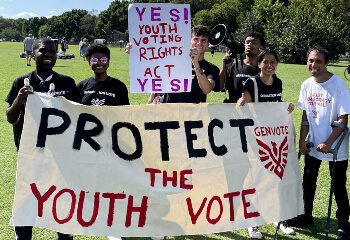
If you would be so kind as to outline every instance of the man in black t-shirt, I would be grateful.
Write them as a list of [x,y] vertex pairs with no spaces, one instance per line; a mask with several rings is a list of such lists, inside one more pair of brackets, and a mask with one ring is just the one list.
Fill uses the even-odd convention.
[[204,59],[204,55],[206,50],[209,46],[210,29],[202,25],[198,25],[193,27],[191,31],[191,45],[190,56],[192,60],[192,83],[191,92],[171,93],[167,94],[166,103],[197,103],[206,102],[206,95],[213,91],[218,91],[220,86],[219,73],[219,69],[214,64],[210,63]]
[[226,102],[232,103],[236,103],[242,95],[243,86],[245,82],[248,78],[253,77],[258,74],[258,63],[257,61],[260,50],[265,44],[264,37],[259,33],[252,32],[246,35],[244,39],[245,50],[245,54],[246,58],[238,63],[233,63],[233,59],[231,59],[230,63],[226,64],[225,60],[229,58],[229,54],[226,54],[222,61],[223,66],[220,71],[220,90],[225,88],[228,92],[229,96]]
[[[7,121],[13,125],[13,129],[15,144],[18,151],[23,127],[26,101],[29,94],[34,94],[33,90],[39,92],[48,92],[50,83],[55,83],[55,91],[56,95],[60,95],[70,100],[74,101],[78,101],[78,93],[76,85],[73,79],[67,76],[59,74],[53,71],[54,64],[55,66],[57,50],[54,42],[47,38],[36,39],[33,45],[33,52],[36,64],[36,70],[26,75],[21,76],[14,80],[11,90],[5,100],[8,104],[6,111]],[[32,226],[16,226],[15,228],[16,240],[31,239],[32,237]],[[59,233],[57,233],[57,240],[64,240],[73,239],[70,235]],[[29,82],[33,89],[24,86],[24,79],[29,78]]]

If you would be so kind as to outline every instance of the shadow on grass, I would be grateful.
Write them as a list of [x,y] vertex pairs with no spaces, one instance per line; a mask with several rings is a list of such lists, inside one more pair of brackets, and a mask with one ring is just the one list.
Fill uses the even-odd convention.
[[[295,231],[297,235],[284,235],[280,230],[278,234],[277,240],[308,239],[318,239],[320,240],[325,239],[327,216],[322,218],[314,218],[314,226],[310,227],[292,227]],[[165,239],[178,240],[215,240],[222,239],[245,240],[249,240],[251,239],[246,232],[238,231],[228,231],[214,234],[206,235],[194,235],[170,237],[166,237]],[[331,240],[337,240],[337,219],[331,219],[330,223],[330,227],[328,239]],[[274,239],[275,235],[274,229],[267,232],[262,229],[262,231],[264,238],[262,239]],[[123,240],[141,240],[150,239],[152,238],[123,238]]]
[[[325,239],[326,230],[327,218],[328,217],[316,218],[314,216],[314,226],[310,227],[293,227],[298,236],[299,235],[309,236],[316,239]],[[329,240],[333,239],[337,239],[337,225],[338,223],[336,219],[331,218],[330,221],[330,226],[328,238]]]

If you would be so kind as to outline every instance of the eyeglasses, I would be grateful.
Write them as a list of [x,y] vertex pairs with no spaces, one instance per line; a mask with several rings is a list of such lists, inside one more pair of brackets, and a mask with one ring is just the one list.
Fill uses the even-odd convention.
[[92,58],[90,61],[94,64],[96,64],[100,59],[101,63],[107,63],[108,62],[108,58],[104,57],[103,57],[99,59],[97,58]]

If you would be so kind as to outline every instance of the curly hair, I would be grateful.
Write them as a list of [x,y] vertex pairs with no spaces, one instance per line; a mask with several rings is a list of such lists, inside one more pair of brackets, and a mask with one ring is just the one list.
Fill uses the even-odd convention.
[[265,46],[265,39],[263,35],[261,33],[257,32],[249,32],[251,33],[247,33],[244,37],[244,43],[248,36],[249,37],[254,37],[259,39],[260,41],[261,46]]
[[90,62],[92,55],[98,52],[102,53],[106,55],[108,59],[109,62],[110,58],[110,50],[106,45],[102,44],[91,44],[87,49],[85,55],[88,62]]

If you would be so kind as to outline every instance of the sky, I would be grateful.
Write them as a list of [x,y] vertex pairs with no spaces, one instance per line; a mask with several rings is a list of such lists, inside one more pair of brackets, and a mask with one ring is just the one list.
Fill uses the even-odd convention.
[[0,0],[0,16],[7,18],[14,18],[12,19],[23,18],[28,19],[34,17],[40,17],[44,16],[46,17],[57,16],[62,14],[67,11],[71,11],[73,9],[81,9],[89,11],[95,10],[99,11],[96,13],[99,13],[107,9],[113,0]]

